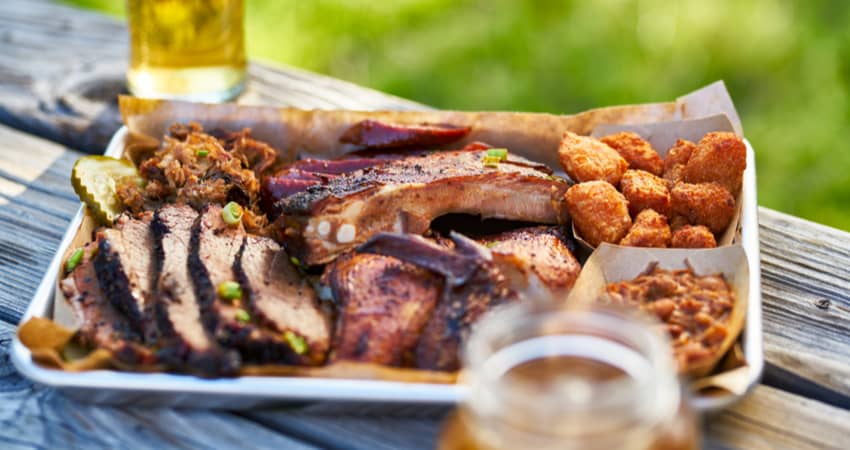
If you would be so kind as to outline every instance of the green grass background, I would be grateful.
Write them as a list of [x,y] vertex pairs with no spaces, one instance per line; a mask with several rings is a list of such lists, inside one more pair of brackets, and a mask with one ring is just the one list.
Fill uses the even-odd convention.
[[[679,95],[721,78],[726,82],[741,115],[746,133],[757,152],[759,204],[850,231],[850,54],[850,2],[839,0],[783,1],[778,0],[644,1],[610,0],[584,1],[438,0],[245,0],[248,56],[280,62],[320,72],[442,108],[515,110],[568,113],[605,105],[672,100]],[[125,2],[114,0],[67,0],[79,6],[98,9],[123,18]]]

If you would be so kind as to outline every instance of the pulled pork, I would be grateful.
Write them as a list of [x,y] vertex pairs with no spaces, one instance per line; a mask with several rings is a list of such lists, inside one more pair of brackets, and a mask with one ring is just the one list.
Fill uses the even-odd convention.
[[267,219],[259,207],[260,179],[275,166],[278,153],[267,144],[250,138],[250,129],[228,133],[205,133],[198,123],[172,125],[160,148],[139,164],[139,172],[144,181],[141,185],[133,182],[120,183],[117,187],[118,197],[127,210],[137,214],[147,210],[152,210],[166,203],[183,203],[199,209],[208,204],[224,204],[231,201],[237,202],[245,208],[244,224],[250,231],[259,232],[267,225]]

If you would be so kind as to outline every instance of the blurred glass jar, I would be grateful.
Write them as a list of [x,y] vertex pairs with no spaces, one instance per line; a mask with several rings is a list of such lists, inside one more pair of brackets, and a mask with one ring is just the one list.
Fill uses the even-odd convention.
[[474,330],[465,348],[463,381],[468,389],[467,398],[445,423],[438,448],[443,449],[636,449],[695,449],[700,447],[700,435],[697,417],[687,406],[667,340],[646,322],[629,312],[610,309],[569,310],[523,304],[496,311],[484,318]]
[[127,9],[130,32],[130,65],[127,76],[130,91],[136,96],[210,102],[226,101],[237,96],[244,88],[246,62],[244,52],[244,37],[243,22],[244,6],[242,0],[128,0]]

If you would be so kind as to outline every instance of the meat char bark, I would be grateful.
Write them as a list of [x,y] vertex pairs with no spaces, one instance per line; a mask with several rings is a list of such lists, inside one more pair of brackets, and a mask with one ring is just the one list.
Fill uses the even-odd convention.
[[326,360],[330,342],[331,326],[328,315],[321,307],[315,291],[305,278],[300,274],[287,255],[276,242],[268,238],[257,236],[247,236],[243,242],[234,269],[248,302],[252,319],[262,326],[270,329],[282,336],[290,343],[291,349],[287,362],[309,365],[320,365]]
[[251,320],[246,320],[244,315],[250,310],[247,298],[227,300],[218,297],[217,288],[221,283],[238,280],[235,269],[243,243],[247,235],[241,223],[231,226],[224,222],[222,215],[222,207],[218,205],[209,205],[204,209],[192,230],[191,251],[189,258],[189,270],[195,285],[196,293],[201,307],[203,323],[209,333],[213,334],[221,345],[239,350],[243,362],[264,363],[294,362],[300,360],[282,334]]
[[193,226],[199,216],[191,207],[184,205],[168,205],[157,210],[152,226],[155,239],[156,260],[158,269],[156,314],[159,327],[162,334],[162,348],[160,355],[163,361],[177,368],[204,376],[234,375],[240,364],[239,355],[235,351],[221,348],[204,327],[201,319],[209,314],[196,294],[189,268],[190,243]]
[[152,344],[158,339],[158,335],[154,313],[155,265],[153,237],[150,226],[152,216],[148,214],[140,220],[135,219],[128,215],[122,215],[117,221],[114,228],[104,228],[97,232],[98,251],[93,262],[99,284],[111,304],[129,318],[130,325],[143,336],[145,342]]
[[527,269],[532,271],[540,281],[551,293],[556,295],[564,293],[573,286],[581,270],[581,266],[573,254],[572,242],[560,227],[546,226],[522,228],[501,233],[482,237],[478,241],[484,244],[495,254],[515,256]]
[[352,252],[342,256],[327,266],[323,275],[323,284],[327,285],[340,308],[335,329],[331,360],[353,360],[392,366],[413,366],[415,362],[414,354],[421,332],[434,310],[443,288],[443,281],[441,277],[424,269],[390,256]]
[[98,242],[94,241],[84,245],[82,260],[60,283],[60,287],[70,307],[78,319],[80,324],[77,335],[83,345],[109,350],[116,360],[129,365],[142,365],[155,363],[154,353],[145,346],[141,335],[128,319],[108,301],[98,282],[92,257],[98,250]]
[[569,183],[551,176],[549,168],[514,155],[493,167],[484,164],[487,149],[439,152],[393,161],[340,176],[280,200],[277,205],[283,216],[277,223],[284,226],[287,249],[307,265],[326,263],[381,232],[390,232],[421,234],[427,229],[432,219],[447,213],[465,213],[489,217],[549,224],[566,223],[567,215],[561,201]]
[[468,337],[472,326],[488,311],[500,305],[519,301],[523,298],[513,287],[512,281],[494,259],[488,249],[457,233],[452,233],[451,238],[454,243],[454,249],[439,245],[419,236],[388,233],[383,233],[361,247],[361,251],[395,257],[445,276],[445,282],[439,303],[422,331],[415,349],[415,363],[417,367],[432,370],[452,371],[460,369],[459,350]]

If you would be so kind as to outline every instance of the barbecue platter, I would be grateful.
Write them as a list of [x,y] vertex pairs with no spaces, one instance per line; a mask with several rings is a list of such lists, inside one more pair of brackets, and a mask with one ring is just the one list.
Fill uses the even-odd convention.
[[749,262],[740,241],[748,151],[732,107],[716,107],[726,90],[716,84],[675,103],[608,108],[570,116],[511,113],[310,111],[227,105],[215,106],[125,98],[119,103],[129,132],[119,157],[84,157],[75,165],[71,182],[85,206],[84,219],[62,254],[52,318],[31,317],[18,334],[38,365],[71,372],[105,369],[126,372],[165,372],[207,378],[257,376],[366,379],[453,384],[460,368],[459,351],[481,316],[514,302],[556,302],[566,306],[588,301],[612,302],[646,311],[668,332],[682,373],[710,388],[729,388],[721,375],[747,368],[739,338],[745,324]]

